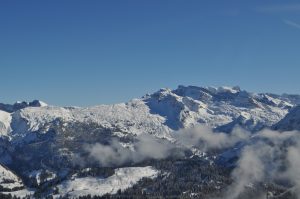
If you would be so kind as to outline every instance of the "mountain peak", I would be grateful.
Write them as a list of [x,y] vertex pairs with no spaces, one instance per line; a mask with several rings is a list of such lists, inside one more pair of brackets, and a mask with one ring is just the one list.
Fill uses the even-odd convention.
[[24,108],[31,107],[43,107],[48,106],[45,102],[38,100],[33,100],[32,102],[20,101],[18,101],[13,104],[6,104],[0,103],[0,110],[11,113]]
[[34,100],[31,102],[29,102],[29,106],[32,107],[44,107],[49,105],[44,102],[39,100]]
[[231,94],[239,93],[241,90],[239,86],[229,87],[231,86],[224,86],[216,87],[210,86],[205,88],[209,89],[208,90],[216,94],[217,93],[233,93]]

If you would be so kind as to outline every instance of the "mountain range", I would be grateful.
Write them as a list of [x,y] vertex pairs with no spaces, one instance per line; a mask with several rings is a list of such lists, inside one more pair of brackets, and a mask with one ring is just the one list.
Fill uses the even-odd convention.
[[[242,90],[238,87],[217,87],[180,86],[173,90],[165,88],[153,93],[125,103],[87,107],[61,107],[49,105],[41,101],[36,100],[32,102],[18,102],[12,105],[0,103],[0,164],[0,192],[6,196],[10,194],[20,197],[36,198],[55,197],[77,197],[91,195],[119,194],[123,191],[128,190],[135,184],[140,186],[142,191],[152,194],[155,186],[151,184],[152,190],[146,189],[141,181],[147,178],[154,181],[167,176],[173,171],[178,165],[167,167],[169,161],[173,163],[188,161],[188,167],[195,162],[205,168],[214,163],[213,168],[219,171],[225,169],[231,170],[236,164],[236,159],[239,154],[237,148],[242,148],[250,140],[254,140],[257,133],[268,129],[280,132],[300,130],[300,95],[261,93],[254,93]],[[210,133],[225,136],[229,135],[238,128],[250,134],[247,138],[240,139],[231,146],[220,149],[214,145],[214,150],[203,149],[203,145],[210,147],[207,143],[195,143],[191,144],[186,142],[185,132],[198,127],[209,129]],[[176,196],[192,198],[196,197],[190,189],[183,189]],[[230,184],[225,178],[226,174],[214,175],[216,179],[222,178],[223,186]],[[212,194],[218,193],[217,184],[209,185],[214,187]]]

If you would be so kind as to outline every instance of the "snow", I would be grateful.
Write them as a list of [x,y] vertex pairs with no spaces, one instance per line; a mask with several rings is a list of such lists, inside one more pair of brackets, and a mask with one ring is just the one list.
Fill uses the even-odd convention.
[[230,93],[234,94],[240,92],[240,88],[238,86],[232,87],[227,86],[215,87],[210,86],[208,87],[204,88],[215,94],[220,93]]
[[15,126],[23,127],[19,129],[15,129],[15,133],[11,136],[26,136],[28,132],[38,131],[38,130],[46,132],[48,128],[48,125],[58,119],[66,123],[78,122],[83,123],[94,123],[105,128],[116,129],[121,132],[129,133],[136,135],[146,132],[150,134],[154,134],[160,137],[169,137],[170,129],[163,124],[166,119],[158,115],[151,114],[148,106],[146,106],[144,102],[140,100],[132,100],[131,102],[112,105],[103,105],[85,108],[66,108],[50,106],[44,107],[29,107],[14,113],[13,116],[20,123]]
[[[28,175],[28,177],[34,179],[37,185],[39,185],[45,182],[50,181],[56,178],[57,177],[55,173],[54,173],[50,171],[46,170],[39,169],[41,170],[37,170],[31,171]],[[47,177],[45,178],[40,177],[44,174],[46,174]]]
[[11,126],[10,126],[12,118],[11,119],[11,114],[4,111],[1,111],[0,109],[0,135],[4,135],[6,136],[11,130]]
[[[11,114],[0,110],[0,135],[4,138],[8,137],[11,144],[28,143],[44,135],[39,134],[47,133],[59,120],[60,127],[57,132],[63,134],[65,129],[70,130],[70,135],[64,139],[76,139],[77,134],[72,132],[72,124],[89,124],[96,129],[104,129],[111,133],[111,137],[119,137],[121,146],[133,150],[133,145],[128,138],[143,133],[151,134],[159,138],[164,138],[174,141],[173,132],[182,128],[188,128],[202,123],[218,130],[231,129],[237,125],[241,126],[253,132],[265,127],[270,127],[277,123],[282,127],[291,128],[300,130],[300,108],[289,109],[296,106],[300,96],[292,95],[257,94],[244,91],[237,87],[221,87],[217,88],[211,87],[206,88],[193,86],[179,86],[176,90],[162,89],[157,92],[145,96],[140,99],[134,99],[126,103],[110,105],[102,105],[84,108],[78,107],[63,107],[49,106],[43,102],[36,100],[23,107],[14,109]],[[143,177],[155,177],[158,171],[150,167],[117,168],[115,174],[107,178],[92,177],[76,178],[65,181],[59,185],[60,195],[67,195],[76,196],[88,194],[95,195],[102,195],[106,193],[116,193],[119,189],[123,190],[138,182]],[[8,188],[21,187],[24,185],[16,175],[5,168],[0,166],[0,174],[2,173],[0,184]],[[33,170],[28,176],[36,180],[37,184],[41,184],[41,170]],[[238,149],[222,154],[225,159],[238,154]],[[58,149],[60,154],[69,154],[68,148],[62,147]],[[206,156],[202,151],[192,149],[195,156]],[[19,191],[13,193],[22,195],[31,192],[23,188]],[[12,183],[4,183],[5,179],[12,179]],[[55,177],[54,172],[48,180],[49,181]],[[8,156],[1,155],[4,157],[9,160]]]
[[283,119],[273,126],[273,127],[275,130],[286,131],[296,130],[300,130],[300,106],[297,106],[293,108]]
[[16,190],[18,191],[6,192],[0,192],[3,194],[7,195],[12,194],[10,195],[15,196],[19,198],[23,198],[27,196],[32,196],[34,194],[34,190],[32,189],[28,189],[24,188],[26,189]]
[[[154,113],[158,114],[166,118],[166,124],[175,131],[179,128],[185,128],[193,126],[199,123],[203,123],[214,128],[230,123],[241,116],[250,119],[249,116],[255,121],[259,121],[266,126],[270,126],[282,119],[287,114],[288,109],[279,105],[278,103],[284,101],[278,99],[275,103],[270,104],[266,104],[265,101],[260,101],[265,94],[254,94],[242,91],[237,87],[226,87],[212,88],[214,87],[204,88],[191,86],[185,87],[180,85],[177,89],[172,91],[168,89],[163,89],[151,95],[147,95],[145,98],[146,103]],[[249,130],[256,129],[255,125],[250,126]]]
[[225,125],[230,125],[232,126],[236,124],[243,125],[250,131],[254,131],[263,127],[270,127],[282,119],[287,114],[289,110],[285,105],[289,104],[289,98],[273,95],[249,93],[245,91],[241,91],[239,87],[222,87],[216,88],[210,87],[206,88],[191,86],[179,86],[176,90],[166,89],[162,89],[155,93],[147,95],[140,99],[134,99],[127,103],[123,103],[111,105],[103,105],[84,108],[76,107],[58,107],[52,106],[32,107],[28,107],[15,112],[10,116],[7,112],[6,115],[4,133],[10,132],[9,125],[12,116],[14,123],[13,132],[8,135],[14,140],[21,140],[25,137],[29,138],[28,133],[33,132],[46,133],[53,122],[60,120],[66,125],[72,123],[93,123],[107,129],[112,129],[113,135],[121,137],[127,134],[138,135],[142,133],[148,133],[160,138],[172,139],[172,131],[192,127],[200,123],[215,128]]
[[48,106],[48,104],[42,101],[38,100],[38,104],[40,107],[44,107]]
[[241,90],[240,89],[239,87],[233,87],[224,86],[220,87],[216,90],[219,92],[229,92],[235,94],[233,93],[237,93]]
[[159,172],[152,167],[149,166],[145,167],[133,167],[121,168],[115,169],[115,174],[107,178],[91,177],[76,178],[73,180],[68,180],[64,182],[58,186],[59,194],[54,197],[69,195],[71,197],[77,197],[86,195],[90,194],[91,196],[98,195],[100,196],[108,193],[112,194],[117,193],[118,190],[124,190],[131,187],[143,178],[155,178]]
[[18,197],[22,198],[28,195],[31,195],[35,192],[32,190],[30,190],[24,187],[24,185],[22,181],[18,176],[8,169],[1,165],[0,166],[0,184],[3,188],[12,189],[18,189],[15,191],[5,191],[0,193],[7,195],[12,194],[10,195]]
[[23,183],[22,183],[21,179],[12,172],[6,168],[4,166],[0,165],[0,183],[2,187],[10,189],[16,188],[20,188],[23,187]]

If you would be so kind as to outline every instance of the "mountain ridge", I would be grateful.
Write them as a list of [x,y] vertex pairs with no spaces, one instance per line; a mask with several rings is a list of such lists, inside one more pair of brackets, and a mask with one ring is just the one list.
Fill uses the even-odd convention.
[[[251,93],[236,87],[210,87],[180,86],[173,90],[165,88],[137,99],[130,100],[129,102],[110,105],[102,105],[87,107],[63,107],[47,105],[37,100],[32,103],[16,103],[21,105],[6,105],[10,111],[0,110],[0,162],[25,180],[25,185],[39,189],[51,182],[55,184],[63,180],[70,180],[70,176],[79,174],[78,168],[84,167],[99,168],[99,162],[107,161],[91,154],[103,152],[107,154],[120,160],[118,166],[136,166],[136,163],[167,157],[170,153],[176,157],[186,157],[199,158],[201,162],[217,162],[215,155],[210,155],[188,143],[179,150],[177,145],[178,137],[188,135],[188,129],[201,125],[208,126],[203,129],[208,135],[203,134],[206,139],[210,140],[214,132],[222,132],[217,139],[232,139],[234,140],[222,143],[225,147],[229,143],[234,143],[248,138],[248,135],[230,134],[237,126],[254,134],[262,129],[283,126],[282,121],[292,118],[294,110],[299,110],[300,95],[279,95],[267,93]],[[154,148],[158,149],[158,154],[149,154],[148,150],[155,152]],[[225,161],[230,161],[239,154],[235,152],[234,156]],[[233,153],[230,149],[226,156]],[[120,161],[128,156],[129,160]],[[181,138],[191,140],[188,136]],[[41,180],[41,176],[49,176]],[[175,145],[169,148],[170,143]],[[161,156],[161,151],[166,154]]]

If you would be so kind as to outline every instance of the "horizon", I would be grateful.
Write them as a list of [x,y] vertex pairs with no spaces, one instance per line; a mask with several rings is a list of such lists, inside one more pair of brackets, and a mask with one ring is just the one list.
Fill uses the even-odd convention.
[[83,107],[81,108],[87,107],[91,107],[101,105],[110,105],[122,103],[126,103],[132,100],[136,99],[140,99],[145,96],[149,94],[153,94],[153,93],[157,92],[162,89],[169,89],[174,90],[178,88],[180,86],[189,87],[208,88],[215,88],[217,89],[222,87],[225,88],[229,88],[234,89],[232,88],[237,87],[241,90],[239,91],[245,91],[249,93],[256,94],[268,94],[283,95],[287,94],[288,95],[300,95],[300,94],[296,93],[281,93],[263,92],[257,92],[251,91],[244,89],[237,85],[233,86],[207,86],[189,85],[179,85],[175,88],[171,88],[167,87],[160,88],[152,92],[145,93],[145,94],[138,97],[133,97],[126,101],[124,101],[113,103],[102,103],[79,106],[81,105],[64,104],[66,105],[53,104],[49,103],[48,102],[41,99],[36,99],[22,100],[18,100],[14,102],[4,102],[0,101],[0,103],[14,105],[12,104],[19,103],[24,103],[22,102],[28,103],[32,102],[36,100],[45,103],[50,106],[72,107]]
[[22,1],[0,1],[0,64],[1,68],[0,89],[0,102],[12,104],[17,101],[30,101],[37,99],[53,105],[62,106],[89,106],[101,104],[114,104],[128,101],[156,91],[165,87],[174,89],[179,85],[207,86],[212,85],[238,85],[244,90],[259,93],[267,92],[276,94],[289,93],[295,94],[300,93],[299,83],[300,63],[299,55],[300,49],[300,3],[296,1],[258,1],[245,2],[234,0],[224,2],[208,1],[134,1],[95,1],[83,2],[78,0],[42,2],[36,0]]

